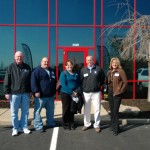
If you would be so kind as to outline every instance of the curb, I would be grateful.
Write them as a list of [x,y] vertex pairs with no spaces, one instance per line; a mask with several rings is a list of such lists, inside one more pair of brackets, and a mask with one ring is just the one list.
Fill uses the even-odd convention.
[[122,119],[122,124],[125,124],[123,125],[128,124],[138,124],[136,125],[145,124],[150,124],[150,118],[138,119],[133,119],[135,118],[131,119]]
[[[125,125],[126,125],[129,124],[127,125],[134,124],[139,125],[150,124],[150,118],[138,119],[130,118],[132,119],[119,119],[120,124]],[[11,126],[11,121],[2,121],[1,120],[0,125],[5,126]],[[107,124],[111,123],[110,122],[110,119],[107,119],[103,120],[102,118],[101,123],[102,125]],[[33,125],[33,120],[28,120],[28,124],[29,126]],[[79,124],[83,124],[83,120],[79,119],[77,119],[77,121]],[[61,121],[60,119],[62,118],[58,118],[54,119],[58,122],[62,122]],[[44,119],[43,123],[46,124],[46,122]]]

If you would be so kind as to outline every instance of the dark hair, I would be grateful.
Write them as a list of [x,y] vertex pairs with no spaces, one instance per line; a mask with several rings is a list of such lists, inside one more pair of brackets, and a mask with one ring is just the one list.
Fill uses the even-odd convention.
[[73,61],[69,59],[65,62],[65,66],[67,66],[68,63],[72,63],[70,64],[74,65]]

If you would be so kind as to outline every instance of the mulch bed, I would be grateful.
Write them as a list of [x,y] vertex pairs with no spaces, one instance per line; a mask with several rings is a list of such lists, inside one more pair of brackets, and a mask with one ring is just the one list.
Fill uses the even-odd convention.
[[[1,101],[0,102],[0,108],[10,108],[10,103],[7,101],[3,101],[5,100]],[[30,108],[33,108],[34,106],[34,105],[33,101],[30,101]]]
[[[119,114],[120,118],[150,118],[150,102],[147,101],[147,99],[141,99],[131,100],[123,99],[121,104],[127,106],[138,107],[140,110],[140,112],[135,114],[134,112],[129,113],[125,112],[120,112]],[[0,100],[0,108],[9,108],[10,106],[9,102],[5,101],[3,101],[1,102]],[[103,107],[108,111],[111,109],[109,109],[109,105],[108,101],[103,101],[105,102],[102,102]],[[32,100],[30,103],[30,108],[33,108],[34,104]]]
[[[138,113],[130,112],[126,113],[128,112],[120,112],[119,114],[120,118],[150,118],[150,102],[147,101],[147,99],[141,99],[131,100],[123,99],[121,104],[127,106],[129,106],[136,107],[140,109],[140,112]],[[109,105],[108,101],[106,101],[102,103],[103,107],[108,111],[111,109],[109,109]]]

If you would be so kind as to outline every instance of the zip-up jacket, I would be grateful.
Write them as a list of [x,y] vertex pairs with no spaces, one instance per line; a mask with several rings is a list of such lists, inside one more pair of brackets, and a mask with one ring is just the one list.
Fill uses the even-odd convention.
[[30,66],[24,63],[23,63],[20,65],[19,65],[14,62],[15,63],[11,63],[8,67],[6,71],[5,77],[4,80],[4,93],[7,94],[13,94],[26,93],[31,92],[30,80],[31,76],[31,71]]
[[113,90],[113,94],[114,96],[117,95],[122,94],[124,93],[128,83],[126,75],[123,69],[117,69],[116,71],[112,72],[112,70],[109,70],[107,74],[107,80],[109,89]]
[[49,68],[46,69],[48,70],[50,74],[46,73],[48,72],[40,66],[38,66],[38,67],[34,69],[31,75],[31,87],[32,91],[35,95],[35,93],[40,93],[40,97],[43,98],[50,97],[54,96],[54,95],[56,91],[56,81],[54,72]]
[[105,76],[104,71],[97,66],[94,66],[91,70],[90,72],[90,69],[86,67],[87,68],[82,68],[80,76],[81,77],[83,92],[89,93],[90,92],[98,92],[100,91],[100,87],[104,84],[105,78]]

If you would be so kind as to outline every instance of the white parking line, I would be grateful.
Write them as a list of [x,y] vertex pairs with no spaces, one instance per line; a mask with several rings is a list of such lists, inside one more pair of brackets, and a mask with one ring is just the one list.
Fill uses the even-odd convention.
[[57,127],[53,129],[53,133],[51,141],[50,148],[49,150],[56,150],[57,142],[58,135],[59,127]]

